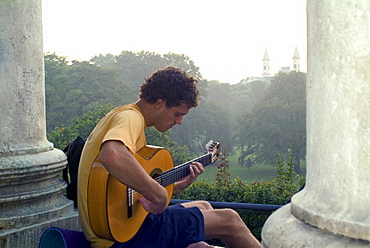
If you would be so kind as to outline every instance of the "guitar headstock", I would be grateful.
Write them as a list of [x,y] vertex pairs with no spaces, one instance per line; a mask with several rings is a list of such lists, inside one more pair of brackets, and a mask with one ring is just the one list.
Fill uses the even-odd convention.
[[220,144],[219,142],[215,142],[212,140],[210,140],[206,145],[206,150],[207,148],[208,152],[212,154],[211,163],[213,163],[218,159],[220,152]]

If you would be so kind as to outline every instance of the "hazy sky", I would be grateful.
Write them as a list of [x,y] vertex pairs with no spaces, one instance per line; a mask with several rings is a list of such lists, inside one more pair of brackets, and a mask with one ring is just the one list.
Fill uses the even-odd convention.
[[292,59],[296,45],[297,46],[301,61],[301,70],[306,72],[306,0],[185,0],[99,0],[43,0],[44,52],[55,52],[59,55],[67,56],[69,60],[76,59],[88,60],[95,55],[111,53],[115,55],[125,50],[136,51],[146,50],[162,54],[172,52],[189,56],[200,69],[203,77],[209,80],[216,79],[221,82],[238,83],[241,79],[251,76],[262,76],[262,58],[266,47],[269,55],[272,73],[276,73],[282,66],[292,66]]

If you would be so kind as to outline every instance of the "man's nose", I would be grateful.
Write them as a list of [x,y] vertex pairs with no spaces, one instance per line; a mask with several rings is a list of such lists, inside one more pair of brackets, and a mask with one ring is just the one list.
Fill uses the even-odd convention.
[[175,121],[176,124],[181,125],[183,121],[183,116],[179,116],[181,117],[177,117]]

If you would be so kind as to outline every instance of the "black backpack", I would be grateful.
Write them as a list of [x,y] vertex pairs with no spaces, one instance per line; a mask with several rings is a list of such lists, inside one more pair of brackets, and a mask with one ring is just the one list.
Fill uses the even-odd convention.
[[67,183],[67,198],[74,201],[74,207],[77,208],[77,185],[78,171],[79,163],[82,151],[85,143],[85,139],[84,139],[79,136],[73,141],[63,150],[67,157],[67,162],[68,162],[67,166],[63,171],[63,178]]

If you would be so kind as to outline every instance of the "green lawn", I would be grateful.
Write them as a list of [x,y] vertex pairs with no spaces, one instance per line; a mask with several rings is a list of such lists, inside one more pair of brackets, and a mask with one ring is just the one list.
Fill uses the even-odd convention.
[[[257,164],[250,168],[242,167],[237,165],[237,155],[232,155],[234,156],[229,156],[229,170],[228,170],[230,174],[232,179],[234,179],[239,176],[241,180],[251,183],[256,182],[254,181],[268,180],[276,176],[277,172],[275,166],[262,164]],[[201,176],[200,174],[199,180],[205,179],[208,182],[214,182],[216,176],[217,170],[217,161],[215,164],[205,167],[205,171]],[[305,165],[304,160],[302,163],[303,165],[301,169],[305,172]]]
[[[236,177],[240,177],[243,181],[252,182],[264,180],[267,180],[277,175],[277,172],[275,167],[270,165],[256,165],[250,168],[241,167],[239,166],[230,164],[229,170],[228,170],[230,174],[232,179],[235,179]],[[205,172],[198,178],[201,179],[199,180],[204,179],[208,182],[210,182],[214,181],[216,176],[217,170],[217,165],[210,165],[205,168]]]

